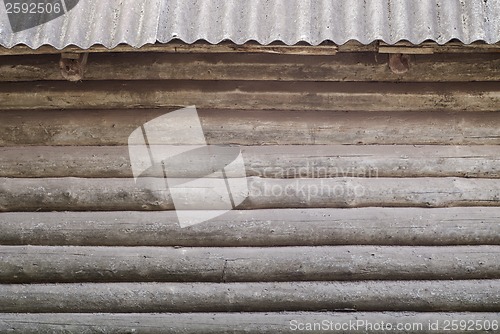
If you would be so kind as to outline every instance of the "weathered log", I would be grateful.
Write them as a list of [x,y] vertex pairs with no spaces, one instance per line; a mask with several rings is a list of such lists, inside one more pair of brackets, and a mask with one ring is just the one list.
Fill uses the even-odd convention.
[[387,280],[496,279],[500,279],[500,246],[399,247],[388,246],[285,247],[253,248],[181,248],[123,247],[57,247],[35,246],[0,246],[0,283],[53,283],[110,282],[267,282],[314,281]]
[[[500,52],[500,43],[492,44],[488,44],[480,42],[465,45],[459,42],[450,42],[443,45],[440,45],[434,42],[429,41],[416,45],[406,41],[401,41],[394,44],[389,44],[379,40],[378,45],[378,51],[381,53],[387,53],[392,54],[396,53],[415,54],[424,54],[445,53],[445,54],[456,53]],[[339,48],[345,52],[346,48]]]
[[500,312],[500,280],[454,280],[452,281],[372,281],[350,282],[298,282],[264,283],[130,283],[37,284],[23,285],[14,284],[0,285],[0,313],[101,313],[212,312],[270,312],[293,311],[404,311],[427,312]]
[[[500,61],[497,54],[439,55],[417,55],[410,57],[411,69],[403,75],[394,74],[388,67],[388,56],[374,53],[352,53],[323,56],[302,56],[259,54],[181,54],[145,53],[113,54],[93,54],[86,68],[85,80],[240,80],[303,81],[362,81],[441,82],[500,81]],[[38,55],[35,56],[0,57],[0,81],[31,81],[62,80],[61,74],[57,70],[58,57],[50,55]],[[116,67],[118,63],[127,71],[117,71]]]
[[132,47],[127,45],[118,45],[111,50],[103,46],[95,45],[87,49],[82,49],[76,46],[69,46],[60,50],[46,44],[34,50],[28,46],[18,45],[11,48],[0,47],[0,55],[57,54],[64,52],[80,53],[136,52],[189,53],[261,53],[284,54],[321,55],[332,55],[338,52],[375,52],[380,50],[384,52],[396,52],[401,53],[401,48],[408,49],[410,54],[455,53],[481,53],[500,52],[500,43],[490,44],[479,42],[468,44],[457,42],[449,42],[443,45],[432,42],[424,42],[418,45],[402,41],[392,45],[381,42],[373,42],[367,45],[355,40],[351,40],[342,45],[326,42],[318,46],[304,45],[289,46],[281,43],[272,43],[266,46],[255,42],[250,42],[240,45],[228,41],[224,41],[215,45],[202,41],[189,44],[178,41],[173,41],[166,44],[147,44],[139,48]]
[[181,229],[174,212],[120,212],[0,213],[0,245],[42,245],[55,246],[59,245],[88,246],[137,246],[238,247],[356,245],[402,245],[425,246],[468,245],[500,245],[500,207],[469,207],[440,209],[400,208],[324,209],[259,210],[231,211],[220,217],[199,225]]
[[[267,145],[360,144],[391,145],[395,144],[402,145],[500,145],[500,113],[480,112],[471,113],[465,112],[454,113],[448,112],[386,112],[382,113],[362,112],[331,112],[310,110],[306,112],[296,111],[275,111],[207,110],[199,109],[198,112],[208,144]],[[109,110],[105,112],[88,110],[40,111],[2,111],[0,126],[0,146],[39,145],[93,146],[108,145],[127,145],[130,134],[142,125],[173,110]],[[150,141],[150,145],[166,143]]]
[[65,82],[59,81],[40,82],[35,86],[28,82],[0,83],[0,104],[3,110],[22,109],[103,109],[172,108],[194,105],[200,108],[237,109],[249,110],[258,109],[272,110],[281,109],[308,111],[312,109],[330,111],[462,111],[498,111],[500,100],[500,88],[496,82],[465,83],[432,83],[324,82],[271,82],[249,81],[202,81],[182,80],[142,81],[110,81],[82,82],[69,85]]
[[[427,207],[431,208],[462,206],[500,206],[500,179],[425,178],[351,178],[291,179],[264,179],[256,177],[250,177],[245,180],[248,185],[248,197],[237,208],[242,209],[313,208],[398,207]],[[144,211],[174,210],[174,203],[166,186],[166,179],[146,178],[138,178],[137,184],[133,179],[93,179],[71,178],[25,179],[0,178],[0,211]],[[187,201],[190,210],[226,210],[228,205],[219,198],[227,196],[227,188],[208,185],[190,188]],[[178,184],[187,183],[191,179],[177,179],[169,181]]]
[[[500,146],[485,145],[477,146],[389,146],[382,145],[356,146],[331,145],[327,146],[317,145],[311,146],[263,146],[240,147],[245,164],[247,176],[259,176],[265,178],[364,177],[443,177],[496,178],[500,177]],[[59,147],[29,146],[27,147],[0,147],[0,177],[27,178],[59,177],[106,178],[133,178],[128,147],[102,147],[96,146],[74,147]],[[206,150],[195,156],[190,154],[189,159],[180,157],[175,163],[175,168],[169,177],[204,177],[207,162],[218,161],[217,156]],[[156,168],[146,174],[152,177],[163,177],[163,170]]]
[[[255,42],[250,42],[240,45],[230,42],[230,41],[213,44],[202,41],[198,41],[194,43],[185,43],[181,41],[172,41],[167,43],[146,44],[138,48],[123,44],[118,45],[111,49],[98,45],[94,45],[87,49],[82,49],[76,46],[68,46],[60,50],[48,45],[44,45],[34,50],[31,48],[21,45],[17,45],[11,48],[0,47],[0,56],[19,55],[33,55],[69,53],[79,53],[88,52],[92,54],[107,53],[140,53],[147,52],[172,54],[211,53],[229,53],[233,54],[244,53],[251,53],[274,54],[285,55],[289,54],[296,55],[336,55],[338,46],[330,42],[326,42],[318,46],[306,45],[288,45],[278,42],[265,45]],[[377,48],[376,42],[369,45],[364,45],[358,42],[349,42],[341,48],[349,52],[364,52],[375,51]],[[495,45],[483,44],[474,45],[463,45],[464,52],[495,52],[497,48]],[[455,43],[450,43],[445,50],[453,50],[460,53],[460,47]]]
[[14,331],[29,334],[79,333],[83,334],[100,333],[116,333],[131,332],[139,334],[144,333],[198,334],[202,332],[208,334],[292,334],[302,330],[312,333],[324,333],[385,334],[389,329],[402,331],[406,334],[427,334],[446,331],[445,328],[451,328],[452,321],[456,321],[459,329],[453,332],[459,334],[471,333],[486,334],[497,328],[500,314],[479,312],[469,313],[442,313],[350,312],[299,312],[295,313],[198,313],[176,314],[169,313],[155,314],[0,314],[0,332]]

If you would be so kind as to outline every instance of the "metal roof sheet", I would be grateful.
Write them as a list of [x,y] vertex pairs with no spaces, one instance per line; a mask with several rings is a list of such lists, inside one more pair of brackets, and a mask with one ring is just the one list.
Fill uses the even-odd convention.
[[[86,49],[97,43],[112,48],[122,43],[136,47],[155,42],[166,43],[173,40],[181,40],[189,44],[202,39],[215,44],[227,39],[239,45],[251,40],[264,44],[278,41],[289,45],[304,42],[316,45],[328,40],[340,45],[350,40],[357,40],[364,44],[379,40],[392,44],[405,39],[417,45],[428,39],[443,44],[455,38],[467,44],[480,40],[492,44],[500,41],[500,0],[353,0],[349,1],[329,0],[108,0],[79,0],[77,5],[65,14],[39,26],[18,32],[13,32],[5,7],[0,5],[0,45],[8,47],[23,43],[35,49],[46,43],[59,49],[72,44]],[[55,2],[63,0],[4,0],[4,2]],[[77,0],[64,0],[70,8]]]

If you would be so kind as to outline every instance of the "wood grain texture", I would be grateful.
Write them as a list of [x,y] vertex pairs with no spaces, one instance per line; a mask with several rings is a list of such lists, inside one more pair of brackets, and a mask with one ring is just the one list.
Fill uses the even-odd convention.
[[[239,145],[312,145],[318,144],[331,145],[339,144],[408,145],[500,145],[500,113],[480,112],[386,112],[381,113],[363,112],[333,112],[310,110],[306,112],[277,110],[272,112],[255,110],[248,111],[236,110],[213,110],[197,109],[201,121],[207,142],[214,145],[234,144]],[[122,110],[101,111],[81,110],[1,111],[0,134],[0,146],[37,145],[78,146],[127,145],[130,134],[138,127],[173,110],[172,109],[150,110]],[[164,142],[150,142],[150,144],[164,144]]]
[[327,82],[280,82],[234,81],[147,80],[145,81],[98,81],[69,84],[59,81],[40,82],[36,84],[19,82],[0,83],[0,104],[3,110],[28,109],[109,109],[174,108],[195,105],[199,108],[239,109],[248,110],[260,109],[269,110],[281,109],[306,111],[311,110],[350,111],[454,111],[498,111],[500,103],[500,88],[496,82],[431,84],[427,83]]
[[[487,145],[475,146],[433,146],[377,145],[357,146],[331,145],[325,146],[315,145],[272,146],[250,146],[240,147],[246,170],[246,175],[270,178],[387,177],[447,177],[500,178],[500,146]],[[97,146],[75,147],[64,147],[28,146],[26,147],[0,147],[0,177],[22,178],[67,177],[98,178],[133,178],[128,147],[101,147]],[[197,155],[183,159],[179,157],[175,163],[175,169],[168,177],[205,177],[206,163],[218,161],[220,156],[204,151]],[[149,177],[163,177],[163,170],[156,168],[146,172]]]
[[[427,207],[431,208],[463,206],[499,206],[500,190],[500,179],[428,178],[397,179],[393,178],[348,178],[312,179],[266,179],[251,177],[247,179],[249,195],[238,209],[317,208],[393,207]],[[23,179],[0,178],[0,211],[6,212],[13,211],[145,211],[174,210],[174,204],[165,184],[165,179],[153,178],[139,178],[136,184],[133,179],[92,179],[70,178]],[[219,198],[227,193],[227,189],[207,187],[194,187],[189,193],[189,202],[193,210],[223,210],[227,207]],[[175,182],[185,183],[189,179],[176,179]]]
[[[280,43],[272,43],[268,45],[264,45],[254,42],[250,42],[240,45],[230,42],[222,42],[215,45],[201,41],[189,44],[178,41],[173,41],[166,43],[146,44],[138,48],[123,44],[118,45],[112,49],[99,45],[94,45],[87,49],[82,49],[76,46],[68,46],[60,50],[48,45],[43,45],[35,50],[22,45],[17,45],[9,49],[0,46],[0,56],[19,55],[33,55],[69,53],[89,53],[93,54],[108,53],[140,53],[147,52],[172,54],[211,53],[229,53],[233,54],[244,53],[251,53],[274,54],[284,55],[288,54],[301,55],[336,55],[338,48],[336,45],[328,42],[318,46],[306,45],[294,45],[290,46]],[[376,42],[366,46],[356,42],[349,42],[342,49],[349,52],[364,51],[372,51],[376,50]],[[490,52],[494,52],[497,48],[493,45],[485,44],[481,45],[464,46],[464,50]],[[460,48],[455,44],[449,44],[448,49],[459,51]]]
[[378,44],[378,51],[381,53],[395,53],[418,54],[424,54],[443,53],[447,54],[454,53],[473,53],[490,52],[500,52],[500,43],[492,44],[481,43],[481,42],[465,45],[459,42],[450,42],[443,45],[440,45],[434,42],[424,42],[418,45],[415,45],[406,41],[401,41],[394,44],[390,44],[380,41]]
[[500,245],[500,207],[468,207],[439,209],[401,208],[321,209],[296,209],[231,211],[220,217],[199,225],[181,229],[174,212],[72,212],[0,213],[0,245],[90,246],[173,246],[196,247],[246,247],[291,246],[364,245],[400,245],[423,246],[471,245]]
[[370,246],[302,247],[236,248],[180,248],[122,247],[55,247],[33,246],[0,246],[0,283],[54,283],[111,282],[271,282],[310,281],[394,280],[496,279],[500,279],[500,246],[402,247]]
[[14,284],[0,285],[0,313],[98,313],[219,312],[271,312],[294,311],[404,311],[427,312],[500,312],[500,280],[454,280],[452,281],[372,281],[350,282],[293,282],[271,283],[133,283],[37,284],[22,285]]
[[[106,53],[92,55],[86,67],[84,80],[259,80],[282,81],[354,81],[441,82],[500,81],[500,61],[497,54],[477,54],[417,55],[410,57],[410,71],[402,75],[395,74],[388,68],[388,56],[374,53],[351,53],[323,56],[306,56],[261,54],[175,54],[153,53]],[[35,56],[0,57],[0,81],[30,81],[63,80],[58,69],[59,55],[38,55]],[[118,63],[127,71],[115,71]]]
[[[350,323],[356,323],[354,329],[349,329],[349,333],[358,334],[382,334],[387,333],[385,329],[378,330],[374,328],[382,323],[388,324],[395,329],[402,325],[407,326],[404,333],[409,334],[423,334],[436,332],[428,328],[430,323],[439,323],[437,330],[443,330],[446,322],[452,321],[483,324],[491,329],[491,324],[498,320],[500,314],[479,312],[469,313],[433,313],[423,312],[419,313],[403,312],[358,312],[354,313],[344,312],[287,312],[283,313],[198,313],[176,314],[169,313],[157,314],[8,314],[0,314],[0,332],[17,331],[28,334],[80,333],[87,334],[102,332],[109,333],[117,333],[130,332],[138,333],[197,334],[201,333],[212,334],[288,334],[297,333],[299,326],[316,326],[313,324],[327,322],[325,329],[332,329],[327,333],[345,333]],[[478,330],[473,333],[482,334],[491,333],[491,330]],[[312,330],[307,333],[323,333],[327,330]],[[455,333],[464,334],[468,331],[455,331]],[[341,326],[336,330],[336,326]]]
[[[61,81],[57,66],[58,55],[0,58],[0,147],[0,186],[0,211],[15,211],[0,214],[0,313],[0,332],[81,332],[262,333],[290,333],[290,316],[309,321],[327,316],[339,321],[357,320],[415,322],[498,319],[500,312],[500,188],[499,167],[500,121],[499,58],[492,53],[478,54],[473,52],[499,52],[498,46],[410,45],[325,45],[314,47],[207,45],[200,43],[190,46],[174,43],[167,46],[147,46],[144,53],[106,54],[98,47],[92,50],[86,81],[72,85]],[[183,229],[178,225],[170,195],[152,190],[146,183],[165,180],[132,180],[126,144],[131,132],[146,122],[182,106],[197,104],[208,143],[243,146],[251,195],[239,209],[209,222]],[[387,56],[359,52],[411,53],[409,72],[399,76],[388,70]],[[193,200],[202,209],[213,209],[212,191],[202,188]],[[180,161],[175,177],[198,177],[200,169],[185,169],[186,161]],[[430,55],[444,51],[470,53],[465,55]],[[31,52],[21,47],[8,51],[12,54]],[[44,47],[35,53],[60,53]],[[118,62],[127,70],[113,71]],[[132,51],[125,46],[113,51]]]
[[375,52],[383,48],[384,52],[400,52],[402,48],[408,49],[411,53],[427,54],[438,53],[481,53],[500,52],[500,43],[490,44],[478,42],[465,45],[459,42],[449,42],[443,45],[432,42],[426,42],[416,45],[403,41],[391,45],[381,42],[375,42],[365,45],[355,40],[351,40],[342,45],[326,42],[318,46],[304,45],[289,46],[279,43],[272,43],[268,45],[262,45],[250,41],[242,45],[237,45],[229,41],[224,41],[215,45],[203,41],[187,44],[180,41],[173,41],[166,44],[147,44],[139,48],[135,48],[127,45],[119,45],[111,50],[103,46],[95,45],[86,50],[75,46],[69,46],[60,50],[46,44],[35,50],[23,45],[17,45],[12,48],[0,47],[0,56],[11,55],[49,54],[76,53],[143,52],[181,53],[185,54],[194,53],[257,53],[319,55],[332,55],[338,52]]

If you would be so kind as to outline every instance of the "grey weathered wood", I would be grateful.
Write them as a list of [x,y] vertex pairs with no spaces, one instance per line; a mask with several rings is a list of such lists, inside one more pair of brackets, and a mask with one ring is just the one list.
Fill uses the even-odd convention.
[[410,54],[455,53],[481,53],[500,52],[500,43],[490,44],[478,42],[465,45],[460,42],[449,42],[443,45],[432,42],[424,42],[418,45],[414,45],[404,41],[391,45],[381,42],[373,42],[367,45],[351,40],[342,45],[336,45],[332,43],[324,43],[318,46],[304,45],[289,46],[279,43],[272,43],[266,46],[255,42],[248,42],[241,45],[237,45],[229,41],[219,43],[215,45],[202,41],[198,41],[191,44],[176,41],[165,44],[147,44],[139,48],[132,47],[127,45],[119,45],[111,50],[103,46],[97,45],[92,46],[88,49],[82,49],[76,46],[68,46],[61,50],[45,44],[35,50],[27,46],[17,45],[11,48],[0,47],[0,55],[53,54],[59,54],[63,52],[79,53],[138,52],[192,53],[258,53],[318,55],[332,55],[338,52],[375,52],[382,48],[384,52],[401,52],[402,48],[408,50]]
[[[285,81],[387,81],[420,82],[500,81],[500,60],[497,54],[449,55],[416,55],[410,58],[410,70],[403,75],[394,74],[388,67],[388,56],[376,54],[352,53],[323,56],[300,56],[260,54],[174,54],[152,53],[131,53],[127,54],[93,54],[86,68],[84,80],[166,80],[170,79],[181,80],[262,80]],[[0,57],[0,81],[25,81],[62,80],[61,74],[57,70],[58,56],[35,56]],[[126,71],[117,71],[117,63],[122,68],[126,68]]]
[[270,283],[131,283],[37,284],[22,285],[14,284],[0,285],[0,313],[123,313],[136,312],[140,313],[163,312],[260,312],[295,311],[329,311],[344,310],[377,311],[456,312],[500,312],[500,280],[455,280],[451,281],[371,281],[349,282],[292,282]]
[[35,178],[46,177],[63,177],[67,176],[78,177],[133,177],[128,148],[124,146],[116,147],[83,146],[81,147],[58,147],[34,146],[32,147],[0,147],[0,176],[7,177],[31,177]]
[[[466,112],[453,113],[449,112],[386,112],[382,113],[362,112],[331,112],[311,110],[306,112],[296,111],[275,111],[209,110],[199,109],[198,112],[208,144],[269,145],[355,144],[398,145],[430,144],[449,145],[500,145],[500,114],[487,112],[470,113]],[[171,109],[159,110],[109,110],[105,112],[88,110],[40,111],[2,111],[0,126],[0,146],[37,145],[62,145],[73,146],[127,145],[130,134],[138,127],[173,110]],[[166,144],[153,141],[149,144]]]
[[[465,206],[500,206],[500,179],[427,178],[349,178],[309,179],[264,179],[250,176],[247,180],[249,195],[238,208],[244,209],[293,208],[329,208],[382,207],[442,207]],[[0,178],[0,211],[113,211],[174,210],[173,200],[166,189],[165,179],[155,178],[139,178],[137,183],[132,179],[93,179],[71,178],[25,179]],[[200,188],[190,193],[190,204],[193,210],[222,210],[227,207],[219,200],[221,194],[226,194],[226,189]],[[178,182],[184,183],[189,180],[177,179]]]
[[[112,49],[98,45],[94,45],[87,49],[82,49],[76,46],[68,46],[60,50],[50,46],[44,45],[34,50],[28,47],[22,45],[18,45],[11,48],[0,47],[0,56],[5,55],[33,55],[69,53],[81,53],[88,52],[92,54],[109,53],[138,53],[148,52],[174,54],[178,53],[182,54],[201,53],[229,53],[233,54],[244,53],[251,53],[274,54],[284,55],[288,54],[299,55],[335,55],[339,47],[332,43],[324,43],[318,46],[306,45],[287,45],[280,43],[272,43],[268,45],[264,45],[254,42],[250,42],[240,45],[230,42],[222,42],[215,45],[213,44],[201,41],[189,44],[178,41],[164,44],[159,43],[153,44],[147,44],[138,48],[123,44],[118,45]],[[347,52],[357,52],[376,51],[376,46],[374,42],[369,45],[364,45],[358,42],[349,42],[341,48]],[[484,44],[474,47],[463,45],[464,52],[476,52],[495,52],[497,48],[493,45]],[[459,51],[460,49],[457,44],[449,44],[446,49]]]
[[468,207],[439,209],[401,208],[321,209],[295,209],[231,211],[220,217],[199,225],[183,228],[179,226],[174,212],[120,212],[0,213],[0,245],[53,245],[96,246],[183,246],[187,247],[302,246],[346,245],[427,245],[431,246],[460,245],[500,245],[500,207]]
[[[471,329],[453,331],[453,333],[462,334],[474,332],[481,334],[492,333],[491,327],[499,321],[500,314],[479,312],[469,313],[434,313],[422,312],[418,313],[376,312],[357,312],[353,313],[345,312],[288,312],[284,313],[198,313],[176,314],[169,313],[155,314],[0,314],[0,332],[16,331],[29,334],[79,333],[83,334],[98,333],[116,333],[131,332],[135,333],[212,334],[287,334],[298,333],[298,326],[311,326],[314,330],[308,330],[307,333],[335,333],[343,333],[347,332],[355,334],[383,334],[387,332],[383,323],[395,330],[400,326],[407,326],[403,333],[410,334],[418,334],[435,333],[439,330],[444,331],[446,322],[456,321],[460,324],[465,321],[466,327]],[[476,320],[479,326],[488,326],[489,330],[475,329]],[[314,329],[315,324],[322,324],[326,323],[325,327]],[[430,325],[438,324],[434,331]],[[354,322],[354,329],[348,327]]]
[[249,110],[258,109],[274,110],[283,109],[307,111],[311,110],[354,111],[358,110],[379,111],[498,111],[500,100],[500,86],[495,82],[467,83],[431,83],[323,82],[271,82],[249,81],[207,81],[175,80],[149,81],[108,81],[82,82],[69,85],[65,82],[40,82],[35,86],[31,83],[0,83],[0,104],[3,110],[29,109],[103,109],[168,108],[195,105],[200,108],[239,109]]
[[67,283],[90,282],[276,282],[303,281],[398,280],[500,279],[500,246],[401,247],[387,246],[288,247],[249,248],[177,248],[125,247],[57,247],[35,246],[0,246],[0,283]]
[[377,47],[377,51],[381,53],[387,53],[424,54],[443,53],[447,54],[454,53],[465,53],[488,52],[500,52],[500,43],[492,44],[480,43],[473,43],[466,45],[459,42],[450,42],[443,45],[440,45],[434,42],[424,42],[418,45],[415,45],[404,40],[394,44],[389,44],[379,40]]
[[[500,146],[485,145],[477,146],[398,146],[372,145],[368,146],[316,145],[312,146],[303,145],[299,146],[263,146],[240,147],[245,164],[247,176],[260,176],[266,178],[327,177],[463,177],[500,178]],[[81,177],[86,178],[101,177],[128,178],[133,177],[128,147],[100,147],[96,146],[74,147],[61,147],[29,146],[27,147],[0,147],[0,177],[26,177],[30,178],[57,177]],[[175,171],[168,177],[204,177],[206,161],[217,161],[217,157],[202,151],[198,156],[189,156],[189,160],[177,159]],[[163,177],[161,167],[148,172],[148,176]]]

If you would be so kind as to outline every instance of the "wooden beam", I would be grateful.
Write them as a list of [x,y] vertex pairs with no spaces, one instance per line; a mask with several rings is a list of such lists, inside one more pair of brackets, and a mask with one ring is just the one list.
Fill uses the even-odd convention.
[[180,228],[175,212],[72,212],[0,213],[0,245],[88,246],[133,246],[240,247],[359,245],[400,245],[423,246],[472,245],[500,245],[500,207],[468,207],[439,209],[401,208],[321,209],[296,209],[232,211],[205,223],[187,228]]
[[[224,42],[214,45],[202,41],[188,44],[176,41],[165,44],[147,44],[139,48],[135,48],[127,45],[119,45],[112,49],[97,45],[92,46],[88,49],[82,49],[74,46],[70,46],[60,50],[50,46],[42,46],[35,50],[23,45],[18,45],[11,48],[0,48],[0,55],[50,54],[56,54],[64,52],[78,53],[129,52],[153,52],[176,53],[263,53],[318,55],[331,55],[337,52],[370,52],[379,50],[379,45],[383,48],[390,47],[390,45],[376,41],[367,45],[364,45],[356,41],[349,41],[342,45],[336,45],[332,43],[326,42],[318,46],[303,45],[287,46],[281,43],[273,43],[269,45],[263,45],[253,42],[249,42],[242,45],[238,45],[231,42]],[[405,42],[397,42],[393,47],[406,47],[430,49],[435,53],[454,53],[499,52],[500,48],[500,43],[494,44],[488,44],[479,42],[466,45],[462,43],[450,42],[444,45],[440,45],[434,42],[425,42],[419,45],[415,45]]]
[[[464,324],[481,324],[490,327],[498,322],[498,313],[473,312],[469,313],[434,313],[422,312],[416,313],[388,312],[286,312],[284,313],[194,313],[174,314],[170,313],[154,314],[85,314],[81,313],[65,314],[61,313],[53,314],[0,314],[0,331],[5,332],[11,331],[29,334],[47,333],[56,334],[62,333],[123,332],[129,331],[133,328],[137,333],[168,334],[197,334],[201,332],[208,334],[291,334],[295,333],[301,328],[318,328],[320,323],[322,329],[331,333],[342,333],[342,327],[349,328],[350,324],[354,324],[348,333],[357,334],[366,333],[377,326],[386,327],[397,328],[402,325],[406,326],[405,334],[415,334],[430,333],[428,326],[438,324],[436,331],[444,331],[445,326],[453,321]],[[483,334],[492,333],[488,330],[474,330],[474,333]]]
[[[309,57],[289,55],[249,54],[173,54],[153,53],[111,54],[92,54],[85,70],[85,80],[260,80],[285,81],[359,81],[436,82],[500,81],[500,60],[497,54],[453,54],[425,56],[421,55],[410,57],[410,70],[400,75],[391,72],[388,65],[388,56],[374,53],[346,53],[335,56],[319,56]],[[58,67],[58,57],[54,55],[39,55],[35,56],[0,57],[0,81],[30,81],[63,80]],[[118,70],[126,67],[126,71]]]
[[378,52],[383,53],[396,53],[415,54],[452,53],[470,53],[493,52],[497,53],[500,52],[500,43],[492,44],[488,44],[481,42],[477,42],[465,45],[465,44],[458,42],[449,42],[443,45],[440,45],[434,42],[424,42],[418,45],[415,45],[409,42],[402,41],[392,45],[386,43],[381,41],[378,45]]
[[[357,146],[335,145],[300,145],[273,146],[247,146],[241,147],[242,156],[245,163],[247,176],[259,176],[267,178],[368,177],[458,177],[481,178],[500,178],[500,147],[491,145],[471,146],[410,146],[378,145]],[[128,146],[113,147],[87,146],[77,147],[18,146],[0,148],[0,177],[19,178],[70,177],[93,178],[133,178]],[[175,170],[169,177],[181,178],[194,177],[205,177],[206,161],[217,161],[217,156],[202,152],[195,157],[190,155],[188,161],[181,158],[176,161]],[[147,175],[153,177],[163,177],[163,171],[158,168],[149,171]]]
[[[483,206],[500,206],[500,179],[427,178],[354,178],[292,179],[265,179],[251,176],[247,181],[250,196],[237,208],[244,209],[309,208],[401,207],[428,207]],[[24,179],[0,178],[0,211],[6,212],[17,211],[143,211],[174,210],[174,204],[167,189],[160,191],[157,185],[164,185],[167,180],[156,178],[140,178],[136,184],[133,179],[92,179],[70,178]],[[190,204],[194,210],[214,210],[221,209],[218,191],[222,190],[208,187],[192,189],[190,193]],[[186,182],[191,179],[178,179],[174,182]]]
[[141,247],[56,247],[34,246],[0,246],[0,284],[110,282],[273,282],[312,281],[403,280],[500,279],[500,262],[496,259],[500,254],[500,246],[397,247],[391,246],[282,247],[256,248],[163,248]]
[[[123,44],[119,45],[112,49],[109,49],[103,46],[95,45],[86,50],[75,46],[69,46],[60,50],[50,46],[42,46],[35,50],[23,45],[14,46],[11,49],[0,47],[0,56],[5,55],[55,54],[64,53],[114,53],[118,52],[123,53],[151,52],[158,53],[179,53],[183,54],[196,53],[242,53],[285,54],[308,55],[335,55],[337,52],[337,46],[332,43],[327,43],[317,46],[313,46],[305,44],[299,44],[290,46],[280,43],[274,43],[267,45],[263,45],[253,42],[249,42],[242,45],[238,45],[231,42],[223,42],[215,45],[202,41],[191,44],[175,41],[165,44],[158,43],[154,44],[147,44],[138,48]],[[349,48],[358,49],[361,45],[354,42]],[[365,48],[370,50],[370,45]]]
[[432,47],[417,47],[395,46],[379,46],[379,53],[394,54],[404,54],[408,55],[412,54],[416,54],[420,55],[425,54],[434,54],[434,48]]
[[450,281],[372,281],[350,282],[291,282],[269,283],[140,283],[61,284],[0,285],[0,313],[107,313],[216,312],[271,312],[294,311],[404,311],[427,312],[500,312],[500,280],[454,280]]
[[[202,124],[207,142],[214,145],[302,145],[325,144],[421,145],[500,145],[500,113],[480,112],[386,112],[382,113],[362,112],[331,112],[310,110],[306,112],[277,110],[272,112],[255,110],[213,110],[197,109]],[[138,127],[173,110],[170,109],[152,110],[123,110],[104,111],[82,110],[0,111],[0,146],[47,145],[61,145],[74,146],[127,145],[130,134]],[[164,144],[164,142],[150,142],[150,144]]]
[[43,82],[36,85],[29,83],[0,83],[0,104],[3,110],[24,109],[98,109],[174,108],[193,105],[203,109],[238,109],[249,110],[258,109],[273,110],[278,109],[307,111],[312,110],[349,111],[363,110],[368,111],[479,111],[498,111],[500,103],[500,86],[495,82],[434,84],[420,83],[371,83],[303,82],[299,83],[289,82],[223,81],[167,81],[109,81],[83,82],[71,84],[64,82]]

